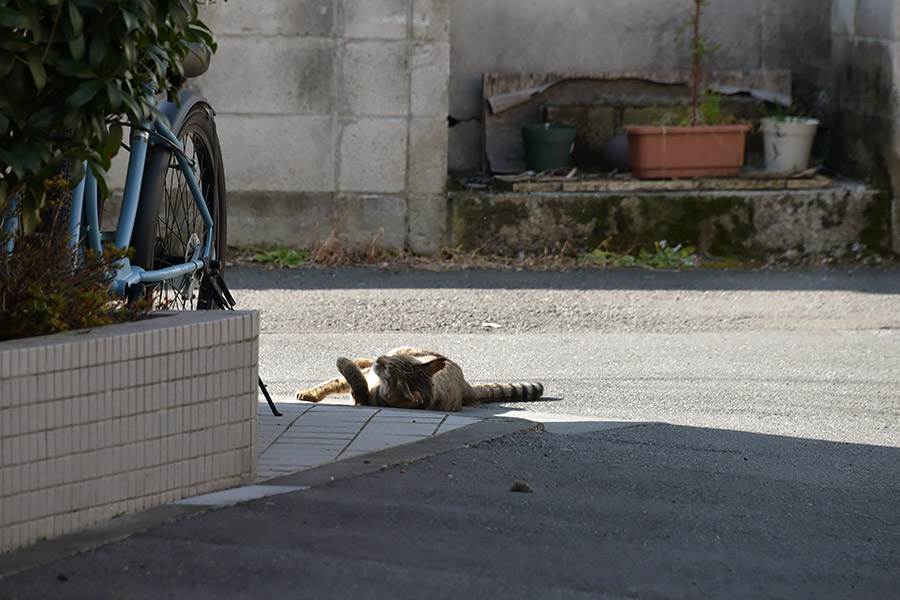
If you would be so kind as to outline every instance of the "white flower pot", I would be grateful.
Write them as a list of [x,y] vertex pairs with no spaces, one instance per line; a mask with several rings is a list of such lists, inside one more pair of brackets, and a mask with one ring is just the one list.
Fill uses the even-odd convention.
[[764,149],[766,170],[770,172],[783,173],[790,173],[803,170],[808,168],[813,141],[819,123],[817,119],[793,117],[789,117],[783,120],[777,120],[773,118],[765,118],[761,120],[761,130],[764,136]]

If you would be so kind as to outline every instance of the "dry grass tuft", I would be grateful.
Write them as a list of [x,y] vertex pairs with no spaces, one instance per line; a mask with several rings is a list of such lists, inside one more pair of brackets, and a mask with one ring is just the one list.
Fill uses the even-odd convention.
[[355,267],[406,268],[437,271],[477,269],[506,270],[567,270],[577,268],[579,264],[575,255],[557,250],[546,251],[540,254],[512,257],[482,253],[478,250],[465,251],[460,248],[445,248],[433,255],[426,256],[414,254],[404,250],[387,250],[379,248],[378,241],[381,236],[376,236],[368,245],[355,247],[346,245],[333,233],[323,242],[317,242],[313,248],[295,253],[296,258],[289,266],[270,257],[278,252],[269,247],[232,248],[229,252],[231,262],[240,265],[257,265],[269,268],[291,267],[296,268]]

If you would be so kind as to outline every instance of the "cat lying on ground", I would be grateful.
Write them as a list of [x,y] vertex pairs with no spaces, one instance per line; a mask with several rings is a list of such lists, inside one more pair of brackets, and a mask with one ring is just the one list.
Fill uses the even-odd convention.
[[434,351],[402,346],[374,360],[338,358],[337,365],[340,375],[313,388],[297,392],[297,400],[319,402],[329,395],[349,392],[357,405],[448,411],[459,411],[462,407],[484,402],[507,401],[537,401],[544,391],[541,383],[499,383],[471,385],[465,381],[461,368],[447,357]]

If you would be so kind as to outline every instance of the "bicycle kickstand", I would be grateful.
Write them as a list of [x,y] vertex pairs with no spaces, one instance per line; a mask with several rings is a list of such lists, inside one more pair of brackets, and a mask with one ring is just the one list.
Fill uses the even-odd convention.
[[[211,261],[210,267],[201,279],[201,292],[207,292],[219,308],[225,310],[233,310],[236,303],[220,273],[220,265],[219,261]],[[274,416],[279,417],[283,415],[277,409],[265,385],[260,377],[258,377],[258,384]]]

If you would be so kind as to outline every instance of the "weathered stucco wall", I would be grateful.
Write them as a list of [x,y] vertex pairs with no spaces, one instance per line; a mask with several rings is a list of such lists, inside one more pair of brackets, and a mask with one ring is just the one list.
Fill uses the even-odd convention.
[[900,252],[900,208],[896,199],[900,194],[900,70],[900,0],[833,0],[831,25],[833,40],[832,66],[834,98],[833,130],[832,139],[833,153],[832,166],[843,173],[875,182],[878,186],[891,191],[894,200],[891,212],[894,252]]
[[[452,171],[473,171],[481,167],[481,74],[490,72],[545,73],[661,72],[687,69],[690,53],[687,43],[673,44],[679,27],[690,17],[692,0],[490,0],[451,0],[451,75],[449,91],[450,113],[459,123],[449,131],[449,166]],[[723,45],[709,60],[710,68],[724,70],[791,69],[795,99],[816,113],[826,113],[828,104],[830,45],[829,31],[830,13],[824,0],[710,0],[703,19],[705,36]]]

